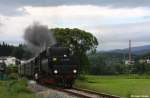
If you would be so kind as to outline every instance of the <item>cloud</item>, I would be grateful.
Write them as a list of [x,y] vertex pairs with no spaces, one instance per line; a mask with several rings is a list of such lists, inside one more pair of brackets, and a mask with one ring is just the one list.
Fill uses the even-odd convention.
[[102,7],[106,7],[119,8],[131,8],[144,7],[149,8],[150,4],[150,0],[37,0],[39,1],[35,0],[1,0],[0,3],[0,10],[1,14],[6,15],[22,15],[23,13],[21,11],[15,10],[21,7],[27,6],[40,7],[44,7],[48,6],[50,7],[66,5],[66,6],[79,5],[94,5]]
[[27,6],[25,5],[30,6],[28,5],[35,6],[52,6],[67,5],[92,5],[105,6],[120,7],[149,7],[150,5],[150,1],[148,0],[72,0],[74,1],[70,0],[37,0],[39,1],[35,0],[1,0],[1,4],[5,4],[19,6]]
[[0,16],[0,34],[1,32],[1,28],[3,25],[1,18]]
[[150,30],[149,25],[150,27],[150,21],[146,21],[148,22],[133,23],[123,24],[112,25],[98,26],[88,27],[84,28],[90,31],[95,33],[92,33],[98,38],[99,44],[98,49],[101,50],[107,50],[114,49],[127,48],[128,46],[128,41],[131,40],[132,40],[133,44],[131,45],[136,46],[145,45],[149,45],[150,41],[149,37],[150,35]]
[[0,27],[3,25],[0,21]]
[[149,25],[150,27],[150,20],[149,22],[137,23],[122,24],[116,25],[104,26],[92,27],[88,27],[90,30],[90,28],[95,32],[101,32],[102,35],[106,37],[105,38],[104,41],[107,42],[125,42],[129,40],[130,39],[135,41],[138,42],[146,41],[150,41],[149,38],[150,34],[150,30]]
[[128,47],[128,40],[130,39],[134,41],[135,45],[141,45],[149,42],[150,31],[149,27],[150,23],[150,12],[148,9],[144,8],[117,8],[103,7],[91,5],[64,5],[60,6],[48,6],[42,7],[36,6],[28,6],[20,7],[15,10],[19,11],[24,13],[21,15],[15,16],[8,16],[0,15],[4,18],[1,18],[4,26],[1,27],[1,31],[5,33],[0,35],[0,38],[3,38],[4,41],[6,41],[14,43],[16,39],[16,43],[21,42],[23,42],[23,38],[22,38],[24,30],[27,26],[31,24],[35,21],[39,21],[41,24],[48,25],[50,29],[51,28],[60,27],[77,28],[85,30],[93,33],[98,39],[100,44],[98,48],[99,49],[108,49],[117,48]]
[[0,26],[2,26],[2,21],[0,16]]
[[85,6],[77,5],[68,6],[62,5],[64,6],[50,7],[36,7],[28,6],[21,8],[19,8],[19,10],[23,10],[26,13],[30,15],[30,14],[36,16],[51,16],[60,17],[71,18],[75,17],[82,18],[83,15],[85,19],[85,16],[89,18],[91,17],[94,18],[92,17],[97,17],[97,19],[100,15],[100,18],[112,17],[112,18],[114,17],[121,18],[119,17],[123,18],[134,17],[134,16],[138,17],[141,16],[145,16],[150,15],[149,13],[150,11],[148,10],[143,9],[145,8],[135,8],[131,9],[127,8],[122,8],[114,9],[107,7],[102,7],[90,5],[83,5]]

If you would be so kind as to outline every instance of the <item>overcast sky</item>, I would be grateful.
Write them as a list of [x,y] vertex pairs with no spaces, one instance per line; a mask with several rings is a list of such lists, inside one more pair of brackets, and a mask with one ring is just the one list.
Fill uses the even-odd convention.
[[0,42],[5,41],[11,44],[25,43],[23,37],[24,29],[29,25],[36,21],[40,22],[42,24],[47,25],[51,28],[59,27],[68,28],[77,28],[85,30],[90,32],[97,37],[99,43],[98,50],[102,50],[119,49],[128,47],[128,40],[132,40],[133,46],[150,45],[150,0],[0,0]]

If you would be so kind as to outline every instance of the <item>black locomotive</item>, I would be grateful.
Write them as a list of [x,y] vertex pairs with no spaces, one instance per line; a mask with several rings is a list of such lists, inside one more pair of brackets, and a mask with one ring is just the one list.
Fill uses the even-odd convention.
[[18,71],[20,75],[26,76],[32,78],[41,83],[59,84],[63,84],[64,87],[72,87],[72,85],[77,76],[78,72],[78,69],[79,63],[76,56],[72,53],[70,52],[69,48],[57,46],[53,46],[53,47],[48,48],[44,51],[42,52],[37,56],[29,60],[18,66]]

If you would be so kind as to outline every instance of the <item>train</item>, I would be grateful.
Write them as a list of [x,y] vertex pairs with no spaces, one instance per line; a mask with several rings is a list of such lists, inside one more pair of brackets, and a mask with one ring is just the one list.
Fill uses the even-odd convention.
[[49,47],[43,51],[38,54],[38,55],[30,59],[19,65],[18,66],[18,71],[19,75],[28,77],[33,79],[40,83],[57,84],[59,84],[66,88],[71,88],[73,84],[79,73],[79,63],[80,63],[77,58],[77,57],[69,48],[56,45]]

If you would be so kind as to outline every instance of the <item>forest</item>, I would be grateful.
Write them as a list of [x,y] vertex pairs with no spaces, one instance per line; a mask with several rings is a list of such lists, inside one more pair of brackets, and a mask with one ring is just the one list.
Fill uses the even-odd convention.
[[149,52],[139,55],[132,54],[132,59],[136,62],[133,64],[125,64],[125,60],[128,60],[128,54],[112,52],[98,52],[94,54],[89,54],[88,56],[90,63],[89,73],[96,75],[109,75],[126,74],[150,74],[150,64],[148,63],[140,63],[139,60],[150,56],[150,53]]
[[20,44],[17,46],[11,45],[4,42],[3,42],[1,43],[0,44],[0,52],[1,50],[0,56],[11,56],[15,57],[19,59],[27,59],[31,57],[32,55],[32,53],[28,50],[26,45],[22,44]]

